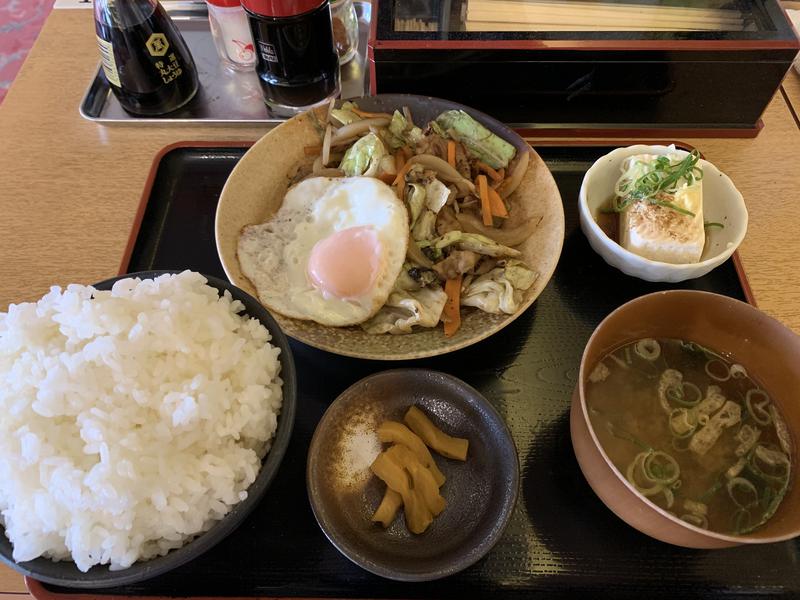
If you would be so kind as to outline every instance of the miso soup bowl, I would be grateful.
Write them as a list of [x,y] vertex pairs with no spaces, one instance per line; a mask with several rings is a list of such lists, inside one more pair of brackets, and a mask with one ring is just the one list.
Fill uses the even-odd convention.
[[[571,407],[570,424],[573,447],[581,469],[591,487],[609,509],[629,525],[658,540],[685,547],[707,549],[784,541],[800,535],[800,487],[797,482],[798,446],[800,439],[800,337],[779,322],[750,305],[725,296],[699,291],[676,290],[649,294],[626,303],[603,320],[590,338],[584,351]],[[754,532],[739,536],[717,533],[686,523],[639,494],[613,464],[601,446],[589,419],[586,401],[586,387],[589,375],[600,359],[609,352],[627,343],[642,338],[675,338],[696,342],[726,355],[742,365],[770,394],[786,421],[793,438],[792,471],[789,490],[774,516]]]

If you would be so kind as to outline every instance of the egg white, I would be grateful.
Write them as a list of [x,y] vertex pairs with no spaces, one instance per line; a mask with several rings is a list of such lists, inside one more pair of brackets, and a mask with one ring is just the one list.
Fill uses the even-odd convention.
[[[368,177],[330,178],[317,177],[304,180],[289,189],[278,212],[268,222],[244,227],[239,237],[237,254],[242,272],[255,286],[260,300],[268,308],[290,317],[315,321],[324,325],[343,326],[361,323],[376,313],[385,303],[402,267],[406,253],[409,233],[407,211],[391,188],[379,180]],[[367,225],[376,232],[381,248],[380,270],[371,289],[360,297],[345,300],[323,292],[312,285],[307,275],[309,256],[316,243],[339,231]]]

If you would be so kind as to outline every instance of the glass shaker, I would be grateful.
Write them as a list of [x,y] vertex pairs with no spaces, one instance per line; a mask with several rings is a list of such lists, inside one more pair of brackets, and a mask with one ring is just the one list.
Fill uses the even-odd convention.
[[339,94],[339,61],[334,45],[329,0],[241,0],[248,15],[256,51],[256,69],[266,103],[274,113],[283,116],[290,116],[328,102]]
[[253,70],[256,62],[255,51],[247,16],[241,5],[240,0],[206,0],[212,36],[220,58],[224,65],[232,70],[243,71]]
[[351,60],[356,54],[358,49],[358,21],[356,12],[353,4],[353,0],[331,0],[331,6],[332,24],[334,41],[340,64],[344,64]]
[[179,31],[157,0],[94,0],[94,10],[96,37],[100,52],[103,70],[113,92],[124,109],[136,115],[158,115],[173,111],[187,104],[195,95],[199,86],[196,68],[188,48]]

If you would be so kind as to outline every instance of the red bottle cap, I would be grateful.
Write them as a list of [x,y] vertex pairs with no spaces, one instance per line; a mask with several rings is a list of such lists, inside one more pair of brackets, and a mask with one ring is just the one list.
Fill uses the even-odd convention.
[[233,7],[237,7],[241,6],[241,0],[206,0],[208,4],[218,7],[228,8]]
[[268,17],[288,17],[300,15],[311,11],[319,7],[327,1],[325,0],[241,0],[241,5],[251,12],[260,15]]

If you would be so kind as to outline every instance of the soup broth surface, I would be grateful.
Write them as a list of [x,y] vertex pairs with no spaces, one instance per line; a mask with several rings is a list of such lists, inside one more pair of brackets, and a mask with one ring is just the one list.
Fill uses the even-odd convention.
[[698,344],[675,339],[643,339],[625,345],[604,356],[591,373],[587,385],[587,405],[592,426],[603,448],[613,463],[635,488],[651,501],[691,524],[717,532],[738,535],[750,532],[764,524],[776,511],[788,488],[791,472],[792,443],[784,420],[770,396],[747,372],[745,368]]

